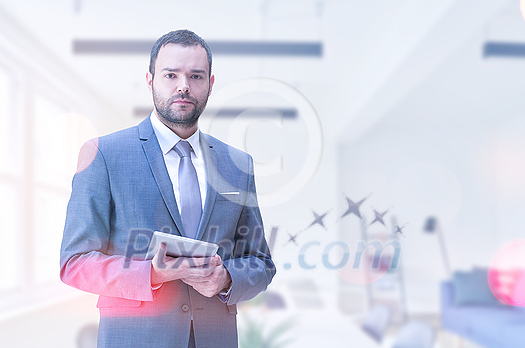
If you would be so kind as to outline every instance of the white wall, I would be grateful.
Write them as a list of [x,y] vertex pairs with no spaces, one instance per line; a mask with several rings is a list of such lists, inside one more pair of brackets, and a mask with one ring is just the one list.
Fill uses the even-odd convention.
[[340,156],[342,167],[341,182],[346,191],[361,194],[374,191],[375,204],[381,209],[394,205],[393,212],[401,223],[409,222],[403,242],[403,252],[409,307],[413,311],[438,311],[438,281],[446,277],[437,237],[424,234],[422,230],[425,219],[429,216],[437,217],[442,226],[453,270],[470,268],[474,266],[488,266],[498,247],[509,240],[523,237],[525,199],[523,201],[525,169],[525,118],[525,100],[522,95],[525,88],[525,61],[521,59],[483,58],[482,47],[487,39],[503,39],[503,26],[525,30],[525,24],[519,13],[506,10],[498,13],[489,20],[485,28],[474,33],[440,65],[391,109],[387,111],[372,128],[353,142],[342,142]]

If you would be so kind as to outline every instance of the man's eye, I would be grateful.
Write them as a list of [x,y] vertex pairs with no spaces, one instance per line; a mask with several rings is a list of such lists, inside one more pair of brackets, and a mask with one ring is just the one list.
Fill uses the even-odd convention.
[[175,76],[175,74],[171,73],[169,73],[164,76],[169,79],[176,77]]
[[201,79],[203,78],[199,75],[193,75],[192,78],[194,79],[198,79],[196,80]]

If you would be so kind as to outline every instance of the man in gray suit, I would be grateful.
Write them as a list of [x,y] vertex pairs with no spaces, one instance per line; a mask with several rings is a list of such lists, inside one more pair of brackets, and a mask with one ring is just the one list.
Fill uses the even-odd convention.
[[[211,71],[211,53],[206,43],[190,30],[179,30],[165,35],[156,42],[151,53],[147,83],[152,94],[155,108],[151,115],[137,126],[86,142],[82,148],[69,202],[61,251],[61,280],[73,287],[100,295],[97,306],[100,310],[98,347],[237,347],[236,304],[252,298],[266,289],[276,272],[264,235],[262,221],[257,202],[253,173],[253,162],[250,156],[199,131],[197,122],[207,103],[214,81]],[[144,259],[151,235],[156,230],[219,244],[218,254],[212,257],[169,257],[163,245],[151,260]]]

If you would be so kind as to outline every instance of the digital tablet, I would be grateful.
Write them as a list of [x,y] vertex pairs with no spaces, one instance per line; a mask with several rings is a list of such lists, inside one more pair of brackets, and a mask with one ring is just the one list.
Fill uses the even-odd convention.
[[158,250],[162,242],[167,245],[167,255],[174,257],[209,257],[215,255],[218,249],[218,245],[216,244],[206,242],[171,234],[155,231],[153,235],[146,255],[146,259],[152,259]]

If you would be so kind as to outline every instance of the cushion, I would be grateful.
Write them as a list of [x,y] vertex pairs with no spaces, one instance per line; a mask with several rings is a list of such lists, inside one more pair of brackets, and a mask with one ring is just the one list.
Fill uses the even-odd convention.
[[500,303],[491,291],[488,281],[488,273],[487,269],[478,269],[480,268],[467,272],[456,271],[453,276],[454,298],[454,305],[458,306],[469,305],[497,305]]

